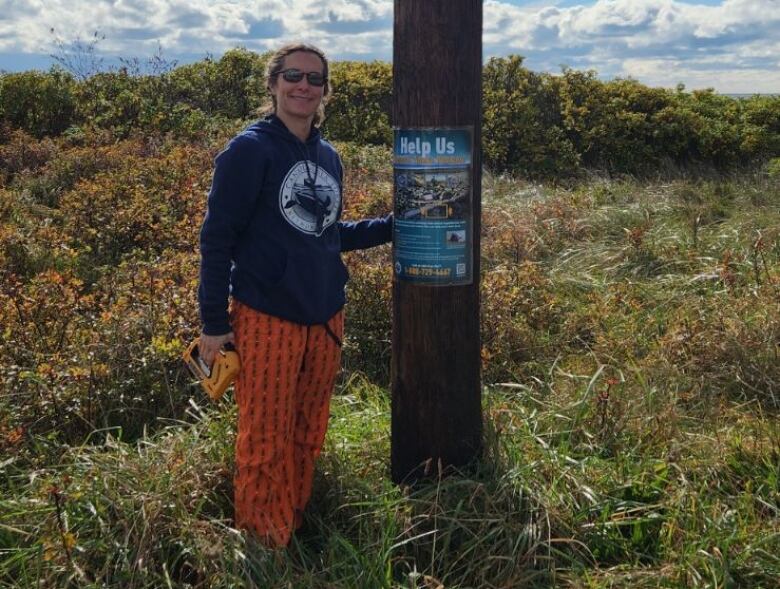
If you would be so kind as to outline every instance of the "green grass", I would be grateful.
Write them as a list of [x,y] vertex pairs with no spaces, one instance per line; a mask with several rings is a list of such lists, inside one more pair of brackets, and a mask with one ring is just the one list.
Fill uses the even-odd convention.
[[[486,454],[476,468],[413,487],[393,485],[389,475],[388,309],[386,251],[354,256],[348,322],[346,369],[333,401],[330,426],[304,526],[287,550],[271,551],[255,545],[232,527],[232,452],[236,414],[230,396],[215,406],[189,387],[176,363],[176,338],[162,327],[193,320],[163,313],[155,294],[121,296],[128,299],[101,327],[90,348],[99,352],[102,337],[138,354],[131,365],[117,367],[113,355],[100,360],[112,369],[69,380],[58,368],[71,348],[56,349],[45,370],[38,365],[57,342],[49,337],[14,350],[0,402],[0,587],[79,587],[446,588],[778,587],[780,573],[780,183],[759,175],[704,181],[643,182],[600,180],[569,188],[533,185],[502,177],[485,176],[483,244],[483,400]],[[382,195],[363,188],[367,177],[387,183],[385,151],[348,151],[347,163],[367,174],[354,180],[362,211],[380,208]],[[36,312],[62,327],[64,341],[93,315],[68,317],[42,304]],[[119,293],[136,283],[148,290],[154,278],[139,278],[131,259],[114,278]],[[36,291],[2,291],[23,313]],[[60,429],[38,414],[59,403],[53,416],[69,416]],[[101,429],[86,434],[78,415],[89,415]],[[148,396],[153,393],[166,418],[150,415]],[[100,401],[87,414],[82,389]],[[4,352],[15,336],[11,325],[0,340]],[[78,289],[66,282],[61,291],[75,297]],[[132,348],[130,333],[149,339]],[[30,233],[23,247],[43,245]]]
[[[154,435],[129,444],[110,438],[101,445],[66,449],[59,463],[32,470],[4,466],[4,494],[0,504],[0,587],[33,587],[43,580],[48,586],[182,587],[187,585],[215,587],[241,586],[246,578],[260,587],[528,587],[693,586],[771,587],[780,574],[780,542],[778,469],[780,430],[773,420],[745,416],[738,407],[726,410],[711,429],[689,417],[677,416],[677,436],[651,440],[618,434],[621,451],[604,451],[611,435],[596,429],[576,402],[563,406],[552,403],[542,387],[497,386],[485,390],[485,412],[489,422],[485,460],[475,474],[445,478],[415,489],[391,485],[387,471],[389,405],[384,390],[355,378],[336,397],[330,429],[305,526],[288,550],[276,553],[251,545],[230,526],[230,465],[235,411],[228,401],[219,407],[192,407],[189,423],[168,424]],[[580,394],[586,399],[591,380],[580,379]],[[658,421],[648,416],[641,420],[649,431]]]

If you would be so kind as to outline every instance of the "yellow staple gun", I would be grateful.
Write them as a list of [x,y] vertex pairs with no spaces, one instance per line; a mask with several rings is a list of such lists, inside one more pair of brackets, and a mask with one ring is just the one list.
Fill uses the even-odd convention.
[[232,343],[227,343],[217,355],[211,368],[209,368],[200,356],[198,345],[200,338],[196,338],[183,353],[183,359],[190,371],[198,380],[210,398],[215,401],[221,398],[227,388],[235,379],[239,371],[240,365],[239,356]]

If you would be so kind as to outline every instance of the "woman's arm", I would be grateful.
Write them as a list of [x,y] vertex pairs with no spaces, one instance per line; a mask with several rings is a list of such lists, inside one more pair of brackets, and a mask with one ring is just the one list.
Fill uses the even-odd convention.
[[240,135],[231,141],[224,151],[217,155],[211,189],[208,198],[208,206],[200,234],[201,267],[198,294],[203,333],[207,335],[222,335],[231,332],[228,313],[229,282],[234,249],[241,235],[251,220],[262,185],[262,163],[256,142],[251,138]]
[[341,251],[350,251],[358,249],[366,249],[390,242],[392,239],[393,225],[393,217],[392,213],[384,217],[351,222],[339,222],[338,226],[341,242]]

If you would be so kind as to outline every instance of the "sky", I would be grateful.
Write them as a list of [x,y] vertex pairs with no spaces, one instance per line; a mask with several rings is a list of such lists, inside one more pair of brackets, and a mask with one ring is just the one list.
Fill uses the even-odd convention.
[[[526,57],[526,65],[533,71],[559,73],[562,66],[595,71],[603,78],[630,77],[652,86],[673,87],[682,82],[689,90],[710,87],[721,93],[780,93],[780,0],[564,0],[558,1],[484,0],[483,58],[516,54]],[[183,64],[210,56],[219,57],[225,50],[239,46],[262,52],[292,40],[306,40],[322,47],[332,59],[392,60],[393,0],[0,0],[0,70],[48,69],[54,62],[50,55],[58,52],[57,43],[66,45],[77,39],[88,42],[99,34],[96,50],[106,58],[105,64],[115,63],[118,57],[146,59],[161,49],[163,58]]]

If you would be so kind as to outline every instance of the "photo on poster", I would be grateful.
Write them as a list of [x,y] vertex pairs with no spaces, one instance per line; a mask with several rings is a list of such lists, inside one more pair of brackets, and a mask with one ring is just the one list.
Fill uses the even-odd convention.
[[463,245],[466,241],[466,229],[460,229],[458,230],[446,231],[445,237],[447,246],[450,247],[458,247]]
[[467,219],[470,213],[470,181],[468,168],[439,169],[409,168],[395,169],[395,218],[408,220],[421,219],[438,219],[461,220]]

